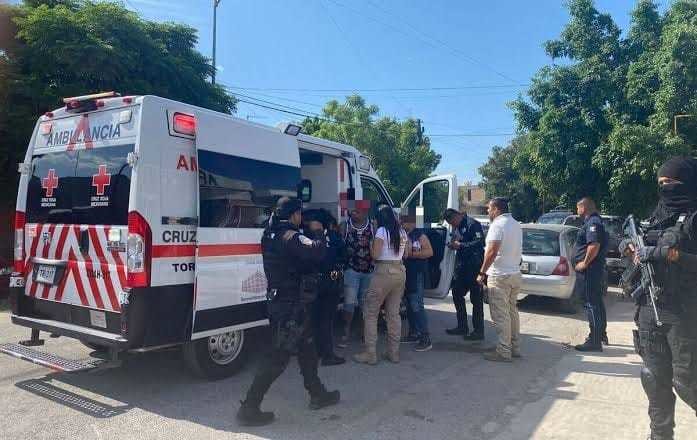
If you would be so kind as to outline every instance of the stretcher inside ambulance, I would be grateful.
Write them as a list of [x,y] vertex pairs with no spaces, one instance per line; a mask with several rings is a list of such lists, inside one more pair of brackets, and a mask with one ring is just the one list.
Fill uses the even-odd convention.
[[[29,347],[44,344],[39,332],[75,338],[92,347],[108,351],[113,365],[124,352],[140,352],[182,345],[185,360],[196,373],[209,378],[225,377],[240,369],[253,344],[246,343],[251,328],[266,326],[266,283],[261,256],[260,239],[276,201],[283,196],[301,196],[306,208],[325,208],[342,220],[353,206],[376,207],[379,203],[394,205],[368,159],[355,148],[299,133],[300,127],[288,124],[275,128],[252,123],[228,115],[153,96],[122,97],[112,92],[65,99],[65,106],[39,118],[22,165],[16,212],[14,272],[9,283],[13,323],[31,328],[31,338],[18,344],[0,344],[1,352],[66,372],[92,368],[96,365],[68,360]],[[403,208],[416,209],[433,242],[444,250],[434,255],[428,292],[433,296],[447,296],[454,256],[445,249],[449,230],[438,217],[444,208],[457,206],[457,184],[453,175],[428,178],[414,189]]]

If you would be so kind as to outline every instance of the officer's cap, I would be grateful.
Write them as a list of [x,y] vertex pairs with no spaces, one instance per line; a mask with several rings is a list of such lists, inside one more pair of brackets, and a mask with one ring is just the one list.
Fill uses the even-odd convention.
[[295,213],[302,210],[302,202],[296,198],[283,197],[278,200],[277,205],[276,211],[278,217],[282,220],[287,220]]

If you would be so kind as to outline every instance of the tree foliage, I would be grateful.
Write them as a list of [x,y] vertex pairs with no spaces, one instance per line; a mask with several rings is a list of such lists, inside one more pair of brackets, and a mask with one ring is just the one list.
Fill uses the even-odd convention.
[[22,6],[0,6],[0,103],[0,159],[2,168],[10,171],[0,176],[0,184],[3,188],[3,204],[12,203],[16,193],[16,164],[23,156],[36,120],[42,113],[62,106],[62,97],[112,90],[127,94],[153,94],[224,112],[234,112],[236,100],[225,93],[224,89],[208,82],[213,70],[208,60],[195,49],[197,34],[193,28],[181,24],[148,22],[116,3],[81,0],[26,0]]
[[377,118],[379,110],[376,105],[368,105],[362,97],[355,95],[346,98],[344,103],[333,100],[326,104],[322,113],[323,118],[308,118],[303,122],[304,132],[311,135],[355,146],[364,154],[370,158],[380,177],[396,203],[401,203],[415,185],[432,173],[440,162],[441,156],[431,150],[429,137],[421,138],[417,121],[413,119],[401,121],[387,117]]
[[[682,114],[697,114],[697,2],[678,0],[661,16],[653,0],[640,0],[633,11],[630,28],[625,39],[610,16],[597,11],[592,0],[573,0],[569,2],[570,20],[557,40],[547,42],[543,47],[554,63],[542,68],[533,78],[526,97],[520,97],[511,104],[521,136],[505,149],[513,157],[511,165],[500,161],[501,149],[495,150],[481,172],[488,192],[516,197],[515,191],[528,185],[549,205],[558,204],[572,205],[575,200],[586,195],[595,197],[606,212],[621,214],[632,212],[645,215],[656,200],[655,172],[660,163],[671,155],[694,153],[697,136],[697,118],[680,118],[677,135],[673,132],[674,116]],[[515,171],[514,182],[503,182],[496,177],[510,168]]]

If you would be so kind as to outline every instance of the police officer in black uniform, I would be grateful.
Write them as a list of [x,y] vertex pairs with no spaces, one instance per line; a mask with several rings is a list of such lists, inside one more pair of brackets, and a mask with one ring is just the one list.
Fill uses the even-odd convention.
[[[484,328],[483,295],[482,286],[476,281],[483,261],[484,253],[484,235],[481,223],[465,214],[452,209],[447,209],[442,216],[453,228],[453,238],[447,247],[457,251],[452,286],[452,298],[456,309],[457,327],[445,330],[450,335],[463,335],[464,339],[470,341],[480,341],[484,339]],[[472,317],[473,332],[469,334],[465,296],[469,292],[473,308]]]
[[578,215],[584,219],[584,223],[577,235],[577,239],[574,248],[573,261],[576,274],[574,293],[583,299],[587,313],[590,329],[590,333],[585,342],[574,347],[579,351],[595,351],[602,352],[602,343],[608,344],[606,331],[607,325],[606,309],[603,301],[607,251],[609,238],[593,200],[586,196],[577,203]]
[[318,362],[311,319],[312,307],[317,291],[315,283],[318,265],[326,255],[326,242],[322,240],[311,240],[298,231],[302,221],[301,204],[300,200],[283,197],[279,200],[275,217],[265,230],[262,239],[263,262],[270,295],[269,311],[272,333],[272,348],[257,373],[237,416],[239,423],[249,426],[258,426],[270,423],[275,419],[273,412],[262,412],[259,407],[264,396],[272,384],[286,368],[292,355],[297,354],[304,385],[310,395],[310,409],[318,409],[338,403],[340,396],[338,391],[327,391],[318,377]]
[[325,258],[319,265],[317,299],[314,304],[313,317],[317,350],[322,366],[331,366],[343,364],[347,361],[334,352],[334,324],[338,306],[343,288],[343,272],[347,259],[347,252],[345,243],[338,229],[337,223],[333,216],[325,209],[305,211],[302,216],[306,226],[303,233],[313,240],[324,240],[327,244],[327,250]]
[[697,160],[685,157],[674,157],[662,165],[658,172],[659,202],[646,233],[646,249],[635,258],[652,263],[655,271],[655,280],[661,292],[656,301],[659,317],[663,325],[658,326],[646,291],[638,300],[638,308],[635,318],[639,330],[635,332],[635,345],[644,362],[641,374],[642,384],[648,397],[651,432],[650,440],[664,440],[673,439],[675,399],[674,391],[697,412]]

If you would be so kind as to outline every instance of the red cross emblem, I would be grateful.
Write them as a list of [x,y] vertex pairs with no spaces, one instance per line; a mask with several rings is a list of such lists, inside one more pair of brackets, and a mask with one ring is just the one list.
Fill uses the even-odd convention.
[[49,169],[48,173],[46,177],[42,179],[42,188],[46,190],[45,197],[53,197],[53,192],[58,186],[58,182],[59,178],[55,173],[55,169]]
[[106,187],[110,185],[111,175],[110,173],[107,173],[107,165],[99,165],[98,174],[93,175],[92,184],[93,187],[96,187],[98,196],[103,196],[105,192]]

